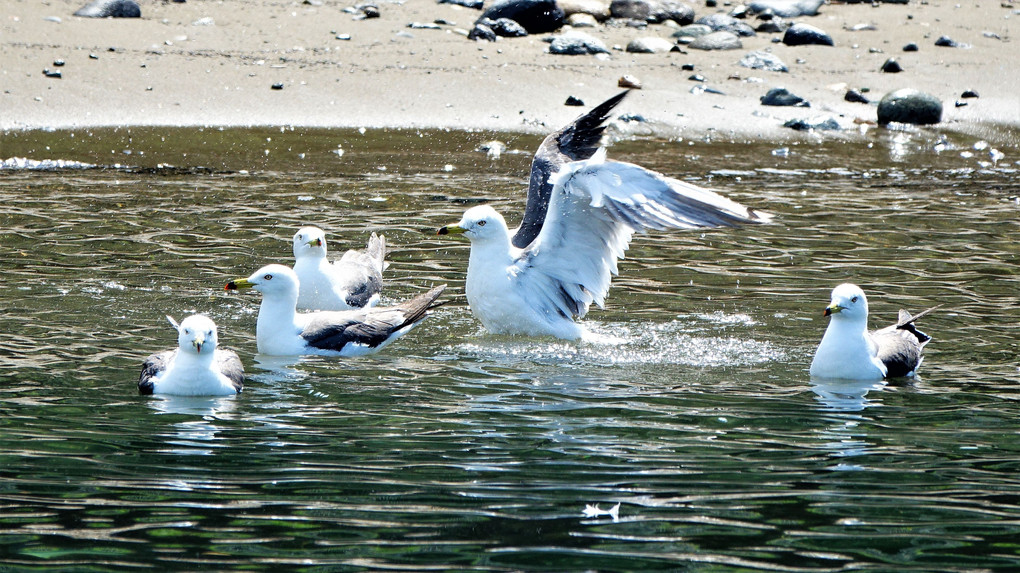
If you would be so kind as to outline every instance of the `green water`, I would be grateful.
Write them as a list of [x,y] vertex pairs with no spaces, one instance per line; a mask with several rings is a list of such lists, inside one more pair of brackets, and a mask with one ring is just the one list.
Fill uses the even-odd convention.
[[[637,235],[604,310],[592,310],[587,321],[593,331],[622,338],[618,343],[580,344],[486,336],[466,308],[463,291],[468,245],[433,235],[475,201],[493,202],[516,224],[535,136],[501,136],[511,149],[494,161],[474,149],[495,134],[403,131],[121,130],[4,133],[0,156],[83,161],[101,168],[0,171],[0,570],[154,570],[805,571],[1011,571],[1020,567],[1020,401],[1017,148],[994,164],[975,140],[956,135],[936,152],[935,134],[878,131],[858,140],[792,145],[786,157],[769,144],[641,140],[618,142],[609,154],[703,185],[778,216],[770,227]],[[304,223],[327,229],[333,251],[363,245],[371,231],[384,233],[391,248],[384,303],[400,300],[444,282],[450,303],[380,355],[356,359],[310,358],[283,360],[255,355],[254,330],[258,296],[223,292],[223,284],[270,262],[290,262],[290,236]],[[806,370],[826,324],[821,314],[833,286],[850,279],[871,296],[872,327],[890,323],[901,306],[913,311],[942,304],[921,326],[934,337],[917,381],[898,384],[813,384]],[[220,342],[239,351],[249,377],[237,398],[189,399],[138,396],[135,386],[143,357],[176,341],[163,316],[207,312],[220,326]],[[587,504],[620,505],[619,520],[583,517]]]

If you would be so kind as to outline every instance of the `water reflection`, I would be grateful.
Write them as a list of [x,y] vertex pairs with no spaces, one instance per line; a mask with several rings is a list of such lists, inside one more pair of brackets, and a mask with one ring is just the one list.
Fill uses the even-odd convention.
[[869,398],[867,394],[881,392],[887,385],[886,380],[874,381],[828,380],[813,379],[811,388],[820,404],[819,411],[826,413],[823,419],[833,423],[819,433],[819,437],[827,442],[822,446],[831,452],[832,456],[840,461],[830,469],[837,471],[860,471],[868,468],[860,463],[855,463],[846,458],[856,458],[870,454],[873,444],[868,441],[867,425],[874,420],[861,413],[870,408],[882,406],[881,398],[873,396]]

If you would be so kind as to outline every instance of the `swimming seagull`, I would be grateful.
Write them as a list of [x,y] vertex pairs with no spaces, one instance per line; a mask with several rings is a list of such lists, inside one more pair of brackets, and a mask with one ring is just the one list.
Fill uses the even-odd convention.
[[255,289],[263,294],[257,321],[256,337],[258,352],[270,355],[300,355],[309,354],[343,356],[357,356],[376,352],[408,332],[424,318],[429,310],[438,306],[435,302],[446,286],[441,285],[397,306],[381,308],[377,307],[346,311],[332,311],[296,313],[296,305],[299,289],[299,279],[292,269],[283,265],[271,264],[260,269],[247,278],[240,278],[228,283],[225,290]]
[[365,251],[349,250],[338,260],[331,264],[327,258],[327,246],[324,230],[310,225],[298,230],[293,237],[294,271],[300,280],[300,290],[296,308],[318,310],[346,310],[374,306],[379,302],[382,285],[382,274],[385,267],[385,238],[372,233]]
[[218,348],[217,327],[211,319],[202,315],[190,315],[179,324],[171,317],[166,317],[178,332],[178,348],[153,354],[145,360],[138,384],[140,395],[161,394],[187,396],[232,395],[242,391],[244,378],[243,365],[235,352]]
[[[564,339],[579,339],[586,331],[573,319],[584,317],[593,301],[602,308],[613,276],[618,273],[616,260],[622,258],[634,232],[649,229],[687,229],[769,222],[771,216],[747,208],[716,193],[662,175],[630,163],[606,160],[605,148],[597,149],[587,158],[572,160],[568,151],[579,157],[587,155],[587,147],[571,148],[564,140],[576,143],[579,132],[586,140],[595,130],[591,112],[558,133],[559,144],[547,137],[536,157],[532,178],[524,221],[512,240],[504,218],[488,205],[469,208],[458,223],[440,228],[439,235],[463,234],[472,241],[465,288],[471,311],[490,332],[502,334],[549,335]],[[620,100],[622,93],[597,108],[602,117]],[[555,167],[557,171],[544,180],[544,172]]]
[[831,300],[823,315],[832,317],[819,345],[810,367],[811,376],[821,378],[864,380],[912,376],[923,361],[922,349],[932,338],[915,328],[914,322],[933,311],[937,306],[913,316],[905,310],[899,310],[897,323],[879,330],[867,332],[868,302],[864,292],[858,286],[847,283],[833,288]]

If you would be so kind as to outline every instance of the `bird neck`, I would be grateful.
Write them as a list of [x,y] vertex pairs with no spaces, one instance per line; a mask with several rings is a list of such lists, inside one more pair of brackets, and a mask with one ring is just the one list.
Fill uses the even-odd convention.
[[214,349],[205,349],[202,353],[197,353],[190,351],[184,351],[182,348],[177,355],[176,362],[179,366],[187,368],[190,367],[206,367],[211,364],[213,359]]
[[512,264],[516,248],[512,247],[508,233],[503,233],[496,236],[489,236],[472,242],[469,260],[469,272],[471,267],[481,267],[500,266],[505,267]]
[[257,322],[256,339],[263,339],[273,336],[282,325],[296,325],[296,315],[297,293],[275,293],[271,296],[263,295]]

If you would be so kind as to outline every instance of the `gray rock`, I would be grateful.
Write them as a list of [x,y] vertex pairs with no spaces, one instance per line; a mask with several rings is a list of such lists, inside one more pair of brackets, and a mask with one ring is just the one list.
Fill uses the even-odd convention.
[[700,24],[690,24],[682,27],[672,34],[672,38],[690,38],[692,39],[706,35],[713,32],[712,28],[706,25]]
[[768,91],[766,95],[760,98],[761,105],[770,106],[795,107],[810,107],[810,103],[800,97],[793,94],[784,88],[774,88]]
[[508,18],[517,22],[530,34],[547,33],[559,29],[565,21],[565,14],[558,6],[554,0],[500,0],[484,11],[481,17],[487,19],[495,21],[501,18]]
[[834,118],[830,116],[822,116],[818,117],[795,119],[787,121],[783,126],[800,131],[837,131],[843,129],[839,122]]
[[672,20],[682,25],[690,24],[694,19],[694,9],[685,3],[674,0],[612,0],[610,7],[610,12],[613,18],[636,20],[654,23]]
[[74,13],[74,16],[96,18],[105,18],[109,17],[118,18],[137,18],[141,17],[141,13],[139,5],[132,0],[94,0]]
[[468,34],[468,39],[479,41],[487,41],[494,42],[497,40],[497,36],[493,30],[488,26],[482,23],[476,23]]
[[567,24],[575,28],[593,28],[598,26],[598,20],[592,14],[578,12],[569,15],[567,18]]
[[749,68],[777,72],[788,72],[788,66],[772,53],[760,50],[747,53],[740,61],[739,65]]
[[698,38],[689,44],[689,48],[704,50],[723,50],[742,49],[743,47],[741,40],[736,34],[726,31],[717,31]]
[[749,37],[757,35],[751,26],[731,16],[717,13],[698,19],[695,23],[710,26],[715,31],[727,31],[739,36]]
[[938,38],[935,42],[935,46],[944,47],[959,47],[959,44],[948,36],[943,35]]
[[856,103],[861,103],[866,104],[870,103],[870,100],[860,92],[856,90],[851,89],[846,92],[844,96],[844,100],[849,102]]
[[610,53],[604,43],[592,36],[579,31],[572,31],[553,37],[550,45],[549,52],[553,54],[564,55],[588,55],[602,53]]
[[564,12],[569,17],[574,14],[586,14],[591,15],[595,20],[602,21],[607,19],[611,16],[610,9],[610,2],[607,0],[557,0],[557,4]]
[[878,105],[877,112],[879,124],[886,124],[894,122],[923,125],[940,123],[944,106],[939,99],[929,94],[908,88],[904,88],[887,94],[882,98]]
[[750,3],[748,7],[751,12],[757,14],[768,12],[780,17],[787,18],[793,18],[803,16],[814,16],[818,14],[818,10],[825,0],[755,0]]
[[805,45],[821,45],[834,46],[834,42],[831,36],[822,30],[813,26],[798,23],[789,27],[786,31],[783,38],[783,43],[790,46]]
[[489,27],[497,36],[508,37],[520,37],[527,36],[528,33],[523,26],[516,21],[508,18],[502,18],[495,20],[489,20],[482,18],[476,24],[481,24]]
[[671,51],[676,44],[663,38],[657,37],[642,37],[631,40],[626,47],[626,52],[635,53],[663,53]]

